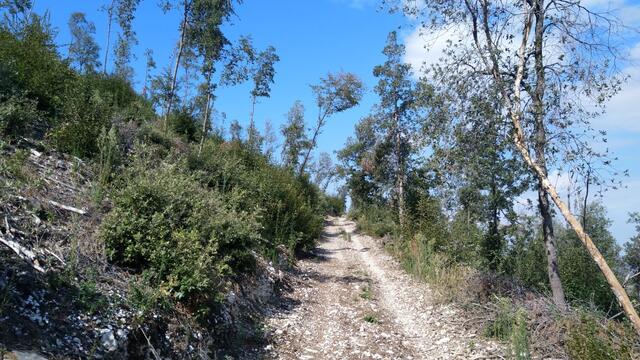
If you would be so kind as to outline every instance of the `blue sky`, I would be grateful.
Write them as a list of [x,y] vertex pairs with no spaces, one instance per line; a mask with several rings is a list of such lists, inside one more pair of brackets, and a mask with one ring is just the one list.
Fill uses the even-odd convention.
[[[247,0],[236,9],[237,15],[225,28],[225,32],[232,41],[242,35],[251,35],[257,48],[273,45],[281,59],[276,68],[277,74],[270,98],[261,100],[256,109],[256,123],[261,129],[268,118],[277,130],[284,121],[286,112],[296,99],[305,103],[307,121],[311,124],[317,115],[314,101],[309,86],[328,72],[349,71],[361,77],[369,90],[360,106],[331,118],[319,140],[319,150],[331,153],[342,147],[357,121],[369,112],[376,99],[371,90],[375,84],[371,69],[384,61],[381,51],[389,31],[400,29],[400,36],[407,45],[407,62],[415,64],[436,59],[438,44],[428,44],[436,50],[430,53],[424,53],[423,44],[412,22],[400,15],[392,15],[380,8],[380,0]],[[625,179],[626,189],[610,191],[603,199],[613,223],[611,230],[621,244],[634,233],[634,227],[626,222],[629,211],[640,211],[640,111],[637,104],[640,99],[640,41],[637,45],[632,39],[628,44],[631,61],[624,70],[631,78],[622,93],[611,102],[608,114],[594,122],[595,126],[609,130],[609,146],[619,158],[617,168],[630,170],[630,177]],[[137,87],[141,89],[144,72],[144,50],[151,47],[159,69],[169,64],[171,55],[178,38],[179,17],[176,11],[165,14],[158,8],[156,0],[143,0],[134,23],[139,43],[135,50],[138,58],[135,64]],[[71,12],[82,11],[96,26],[96,38],[102,46],[106,38],[106,14],[97,10],[108,0],[87,1],[67,0],[35,0],[37,13],[49,10],[52,24],[59,29],[58,44],[68,43],[69,37],[67,23]],[[226,113],[228,123],[235,118],[242,124],[247,125],[250,109],[249,86],[241,86],[219,89],[216,110]],[[640,25],[640,0],[588,0],[582,2],[592,6],[605,6],[620,10],[627,22],[635,26]],[[562,184],[564,175],[559,174],[557,181]]]

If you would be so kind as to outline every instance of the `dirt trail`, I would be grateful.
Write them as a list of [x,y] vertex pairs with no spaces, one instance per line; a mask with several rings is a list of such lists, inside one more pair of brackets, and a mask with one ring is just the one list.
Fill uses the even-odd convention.
[[503,358],[503,350],[500,345],[481,337],[478,329],[471,329],[465,326],[465,312],[452,305],[437,305],[432,300],[432,294],[428,286],[410,277],[398,265],[374,240],[366,236],[354,234],[355,224],[342,218],[331,218],[324,230],[323,236],[313,258],[300,260],[292,291],[283,305],[284,309],[276,312],[266,323],[272,342],[266,348],[269,359],[482,359]]

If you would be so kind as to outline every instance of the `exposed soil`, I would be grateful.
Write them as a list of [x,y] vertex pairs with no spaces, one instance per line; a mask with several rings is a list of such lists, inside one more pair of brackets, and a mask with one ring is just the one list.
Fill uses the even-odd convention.
[[375,240],[369,237],[354,233],[355,224],[343,218],[330,218],[313,256],[299,261],[292,289],[278,310],[265,321],[270,342],[265,348],[266,358],[273,359],[487,359],[504,357],[504,350],[501,345],[481,336],[481,329],[465,324],[466,312],[452,304],[440,305],[433,301],[433,296],[428,286],[406,274]]

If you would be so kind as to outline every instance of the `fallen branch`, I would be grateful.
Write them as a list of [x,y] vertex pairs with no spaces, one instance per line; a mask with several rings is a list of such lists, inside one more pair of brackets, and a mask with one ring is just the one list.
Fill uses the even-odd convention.
[[152,353],[152,354],[156,360],[161,360],[161,359],[151,342],[149,338],[146,334],[144,330],[141,326],[138,326],[142,334],[146,340]]
[[73,212],[82,215],[87,215],[87,211],[83,209],[80,209],[62,204],[59,203],[52,200],[48,200],[48,203],[54,206],[64,210]]
[[33,268],[42,273],[46,272],[44,268],[39,265],[37,258],[34,252],[22,246],[15,241],[6,239],[0,236],[0,243],[5,245],[11,249],[21,258],[25,260],[28,260]]
[[66,262],[59,256],[51,250],[46,248],[43,250],[56,258],[56,259],[62,263],[62,265],[66,265]]

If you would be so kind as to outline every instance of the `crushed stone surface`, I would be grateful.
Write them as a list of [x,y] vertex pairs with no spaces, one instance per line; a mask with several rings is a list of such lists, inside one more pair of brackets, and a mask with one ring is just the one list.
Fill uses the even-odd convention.
[[402,270],[398,263],[373,238],[355,233],[356,224],[343,218],[329,218],[314,256],[299,261],[290,292],[286,296],[279,309],[266,319],[265,326],[270,343],[264,349],[267,359],[499,359],[505,357],[504,346],[482,337],[482,330],[465,324],[465,311],[452,304],[439,304],[433,300],[433,295],[427,284],[413,278]]

